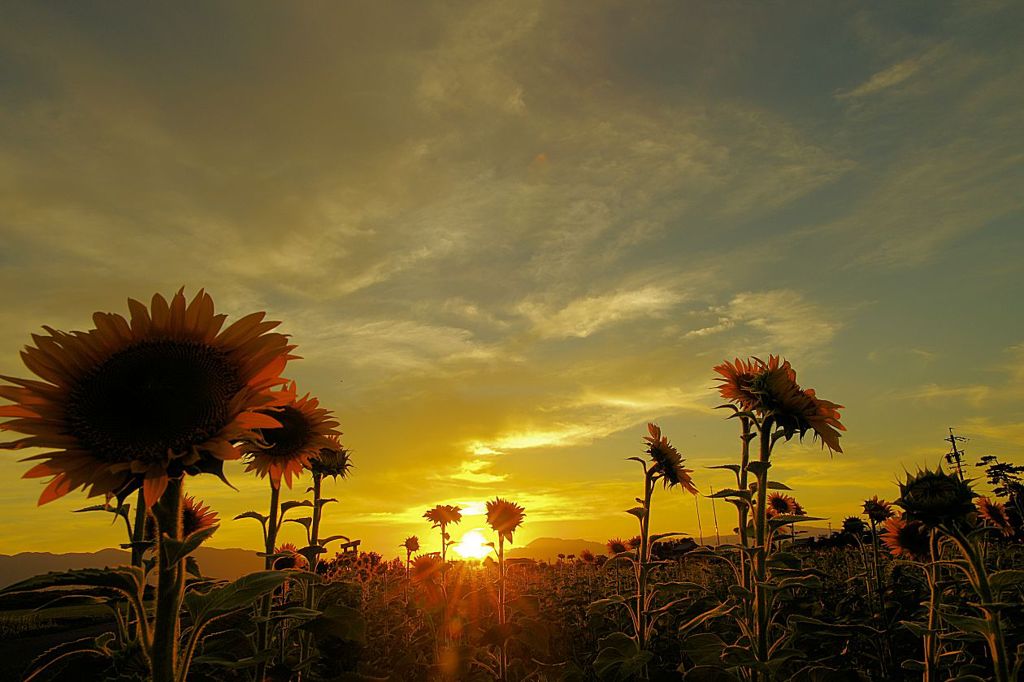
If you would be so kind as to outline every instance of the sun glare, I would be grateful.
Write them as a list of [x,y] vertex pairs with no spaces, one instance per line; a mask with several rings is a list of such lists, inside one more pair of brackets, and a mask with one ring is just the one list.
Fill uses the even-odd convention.
[[481,533],[481,529],[472,529],[462,535],[460,542],[452,547],[459,557],[469,559],[483,559],[493,551],[491,547],[486,545],[488,541],[486,537]]

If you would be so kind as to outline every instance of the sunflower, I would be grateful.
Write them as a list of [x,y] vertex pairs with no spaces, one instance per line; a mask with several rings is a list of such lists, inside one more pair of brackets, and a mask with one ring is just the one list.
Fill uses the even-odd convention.
[[335,479],[339,478],[347,478],[352,466],[350,452],[341,445],[338,435],[329,435],[326,439],[332,443],[330,447],[321,448],[318,454],[310,459],[309,468],[314,476],[324,477],[329,476]]
[[841,415],[838,410],[844,406],[818,398],[813,389],[801,389],[796,380],[796,373],[788,361],[783,361],[777,356],[770,356],[767,363],[755,358],[761,365],[761,372],[754,378],[752,390],[761,396],[762,410],[767,414],[771,414],[788,437],[797,432],[801,437],[810,429],[831,452],[843,452],[839,443],[840,434],[845,428],[840,422]]
[[329,436],[338,435],[334,429],[338,424],[327,410],[319,407],[319,401],[307,394],[301,398],[297,397],[295,382],[291,382],[279,391],[282,405],[270,413],[280,426],[260,429],[260,442],[251,443],[247,449],[247,471],[256,472],[260,479],[269,475],[273,488],[279,488],[283,477],[288,487],[292,487],[292,477],[300,475],[304,468],[311,468],[311,459],[320,455],[322,450],[335,447]]
[[695,495],[699,493],[694,485],[691,476],[692,470],[684,468],[683,459],[680,454],[661,433],[660,427],[650,422],[648,428],[650,435],[644,437],[648,447],[648,452],[654,464],[651,470],[661,475],[664,486],[669,487],[679,484],[690,493]]
[[629,549],[639,549],[644,541],[640,535],[637,535],[632,537],[625,541],[626,544]]
[[213,473],[222,476],[223,462],[241,456],[233,443],[257,438],[256,428],[277,426],[276,419],[258,410],[275,405],[272,387],[285,382],[280,377],[293,348],[282,333],[268,333],[279,323],[264,320],[265,312],[251,313],[222,330],[226,315],[214,313],[213,299],[201,289],[189,303],[180,290],[168,301],[156,293],[149,307],[129,298],[130,321],[114,313],[94,313],[92,330],[68,333],[45,327],[47,335],[33,335],[34,344],[21,352],[24,364],[44,381],[1,377],[11,385],[0,386],[0,395],[17,404],[0,407],[0,417],[10,418],[0,429],[29,435],[0,445],[7,449],[38,447],[50,450],[25,460],[43,460],[24,474],[25,479],[51,477],[38,502],[44,504],[82,487],[91,496],[110,494],[122,500],[141,486],[146,506],[150,508],[165,491],[169,480],[186,474]]
[[414,535],[409,537],[405,539],[402,545],[409,553],[415,552],[419,550],[420,546],[418,537]]
[[767,518],[772,518],[782,515],[796,515],[800,508],[794,497],[777,492],[768,495],[766,511]]
[[[198,531],[213,527],[219,523],[218,513],[190,494],[184,494],[182,506],[182,538],[186,538]],[[145,536],[147,540],[154,540],[156,535],[153,515],[147,515],[145,529]]]
[[760,397],[751,390],[752,383],[760,368],[754,360],[743,360],[736,358],[733,362],[725,361],[713,368],[715,372],[721,375],[719,390],[721,397],[731,402],[735,402],[743,411],[752,411],[760,408]]
[[275,554],[284,555],[279,557],[274,560],[273,565],[273,570],[306,570],[308,567],[308,561],[303,555],[299,554],[295,545],[290,543],[285,543],[275,549]]
[[858,537],[862,536],[866,531],[866,524],[861,518],[854,516],[845,518],[842,524],[842,532]]
[[913,475],[908,474],[905,482],[899,484],[901,496],[894,502],[905,510],[904,516],[907,520],[922,521],[929,527],[963,522],[976,511],[973,501],[976,495],[968,483],[946,473],[940,468],[933,471],[926,469]]
[[451,524],[458,524],[462,521],[461,507],[454,505],[437,505],[423,514],[423,518],[431,521],[434,527],[442,527]]
[[890,551],[893,557],[922,561],[928,559],[930,555],[930,542],[929,531],[923,522],[915,520],[907,520],[901,517],[893,516],[884,523],[884,532],[881,537],[883,542]]
[[510,544],[513,539],[513,534],[523,522],[525,515],[525,509],[516,503],[498,497],[486,503],[486,513],[488,525],[498,533],[500,538],[506,538]]
[[585,548],[580,552],[579,556],[581,561],[585,564],[593,564],[595,561],[595,556],[591,550]]
[[796,373],[788,361],[782,360],[779,356],[771,355],[767,362],[755,357],[747,360],[737,359],[717,366],[713,369],[722,376],[719,391],[723,398],[735,403],[747,411],[756,411],[764,415],[772,415],[789,438],[796,432],[803,436],[810,430],[833,452],[842,452],[839,442],[840,434],[845,428],[839,421],[841,417],[839,411],[843,406],[818,398],[813,389],[801,389],[796,380]]
[[876,523],[881,523],[893,516],[892,506],[889,502],[879,499],[877,495],[863,503],[863,513]]
[[979,497],[976,504],[979,516],[1007,537],[1012,537],[1016,531],[1013,523],[1008,515],[1006,507],[1001,503],[991,500],[987,497]]
[[627,551],[630,549],[626,542],[619,538],[614,538],[607,541],[606,545],[609,554],[614,555]]

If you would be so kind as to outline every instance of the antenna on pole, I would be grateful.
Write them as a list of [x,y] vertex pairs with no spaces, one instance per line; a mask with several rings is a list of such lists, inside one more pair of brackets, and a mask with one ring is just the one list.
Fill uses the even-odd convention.
[[966,454],[964,450],[959,449],[957,444],[961,442],[965,442],[969,439],[954,434],[954,427],[948,427],[949,433],[949,437],[943,439],[952,445],[952,451],[945,455],[946,462],[951,466],[955,466],[957,475],[960,480],[964,482],[964,476],[962,466],[963,457]]

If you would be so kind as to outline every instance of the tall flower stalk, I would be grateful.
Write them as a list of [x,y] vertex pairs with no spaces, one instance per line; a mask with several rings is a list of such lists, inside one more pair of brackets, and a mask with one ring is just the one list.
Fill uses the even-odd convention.
[[487,522],[498,535],[498,542],[496,550],[498,558],[498,590],[497,609],[498,631],[501,642],[497,657],[497,679],[504,681],[508,679],[508,659],[506,630],[507,616],[506,568],[504,550],[505,542],[512,543],[514,533],[521,525],[525,517],[525,509],[516,503],[498,497],[486,503]]
[[[982,539],[989,529],[977,524],[977,511],[973,499],[977,496],[969,483],[940,469],[933,471],[927,469],[908,476],[905,482],[900,483],[900,497],[896,502],[904,511],[904,520],[915,522],[930,530],[932,562],[930,567],[933,572],[938,570],[942,544],[952,545],[958,557],[946,562],[966,577],[978,600],[971,605],[981,614],[981,618],[941,612],[935,602],[934,588],[929,613],[929,635],[933,635],[939,617],[955,628],[982,636],[986,643],[992,667],[992,679],[996,682],[1008,682],[1016,677],[1017,672],[1008,655],[999,596],[1002,590],[1024,582],[1024,575],[1014,571],[1001,571],[990,575],[985,557]],[[938,653],[928,648],[937,644],[934,640],[925,644],[926,667],[932,663],[931,658],[938,659]],[[935,573],[928,579],[931,584]]]
[[[768,492],[770,488],[787,489],[784,485],[770,480],[771,455],[777,442],[810,433],[832,452],[841,452],[839,431],[845,430],[839,419],[841,406],[818,397],[813,389],[802,389],[796,381],[796,374],[789,362],[771,355],[766,362],[756,357],[725,362],[713,368],[719,375],[719,392],[741,424],[741,460],[739,465],[724,465],[736,475],[737,489],[720,491],[713,496],[728,499],[738,507],[740,545],[737,551],[738,572],[744,589],[753,598],[742,601],[742,612],[747,620],[751,650],[756,661],[757,677],[765,679],[774,644],[769,640],[772,606],[777,587],[769,581],[768,560],[772,550],[773,528],[813,519],[795,514],[768,519]],[[748,446],[756,438],[758,442],[757,459],[752,461]],[[753,539],[749,538],[748,511],[752,521]],[[751,473],[755,480],[748,481]]]
[[658,562],[651,559],[653,544],[662,539],[683,534],[674,532],[651,535],[650,530],[653,495],[659,480],[666,489],[679,485],[681,489],[694,495],[699,494],[690,475],[693,471],[684,467],[684,460],[676,448],[672,446],[656,424],[650,423],[648,428],[649,435],[644,437],[648,460],[638,457],[627,458],[639,463],[644,471],[643,498],[635,498],[640,505],[627,511],[638,520],[639,534],[635,542],[631,542],[629,547],[617,540],[608,542],[610,551],[616,552],[609,564],[616,560],[629,561],[633,569],[634,593],[626,599],[620,596],[596,601],[590,605],[591,612],[598,612],[606,608],[617,605],[624,607],[629,617],[632,633],[615,633],[601,640],[595,666],[600,674],[615,674],[621,679],[631,677],[648,680],[648,663],[653,656],[650,650],[650,643],[657,621],[682,599],[656,607],[657,587],[651,585],[651,575]]
[[[317,399],[306,395],[298,397],[295,383],[291,382],[280,390],[278,403],[271,413],[278,426],[260,429],[258,441],[250,443],[246,449],[246,471],[268,478],[270,485],[269,513],[265,519],[259,515],[245,514],[241,515],[257,518],[264,524],[264,547],[265,569],[273,569],[277,537],[282,524],[281,517],[283,509],[280,499],[282,481],[291,487],[294,479],[305,470],[312,468],[312,462],[322,451],[333,447],[339,434],[336,430],[338,424],[329,411],[320,407]],[[260,619],[257,629],[257,650],[263,652],[270,647],[272,598],[269,594],[264,598],[260,608]],[[257,679],[263,679],[268,662],[264,659],[258,665],[256,671]],[[314,514],[320,505],[314,504]]]

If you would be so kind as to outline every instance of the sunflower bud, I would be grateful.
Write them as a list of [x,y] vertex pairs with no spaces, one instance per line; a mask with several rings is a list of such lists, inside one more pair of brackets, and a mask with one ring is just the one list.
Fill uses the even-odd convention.
[[863,520],[858,517],[852,516],[844,519],[842,526],[843,532],[858,537],[862,536],[866,530],[866,525]]
[[926,469],[913,475],[908,474],[906,482],[899,485],[901,497],[894,502],[905,510],[905,518],[909,521],[920,521],[928,527],[943,525],[956,525],[967,521],[969,516],[975,513],[973,501],[976,495],[968,483],[946,473],[940,469],[933,471]]

